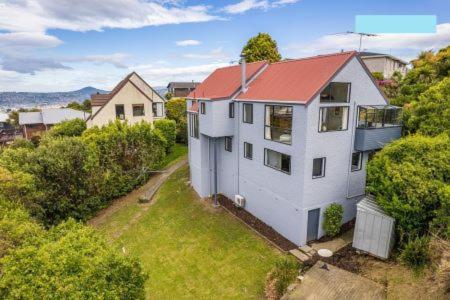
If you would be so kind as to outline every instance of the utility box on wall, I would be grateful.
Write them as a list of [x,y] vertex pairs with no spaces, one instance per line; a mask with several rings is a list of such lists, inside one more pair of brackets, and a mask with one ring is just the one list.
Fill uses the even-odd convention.
[[365,196],[357,205],[357,213],[353,241],[353,247],[360,250],[367,252],[379,258],[387,259],[392,248],[395,242],[394,231],[395,225],[395,221],[391,216],[386,215],[371,196]]

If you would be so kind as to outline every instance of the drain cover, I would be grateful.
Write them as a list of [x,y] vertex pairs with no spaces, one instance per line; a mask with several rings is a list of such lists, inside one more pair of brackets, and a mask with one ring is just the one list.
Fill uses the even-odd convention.
[[318,255],[322,257],[331,257],[333,254],[333,252],[327,249],[319,249],[318,251]]

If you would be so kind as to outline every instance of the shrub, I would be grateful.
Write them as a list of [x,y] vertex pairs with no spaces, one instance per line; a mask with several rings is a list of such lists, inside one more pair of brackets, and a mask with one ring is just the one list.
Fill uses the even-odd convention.
[[154,125],[156,129],[160,130],[162,134],[166,140],[167,143],[166,148],[166,152],[169,153],[171,152],[176,140],[176,124],[174,120],[160,119],[162,120],[158,120],[154,121]]
[[384,76],[382,72],[372,72],[372,76],[377,80],[383,80],[384,78]]
[[38,243],[16,248],[0,260],[2,275],[0,279],[0,298],[7,299],[15,298],[28,299],[41,299],[45,298],[62,299],[90,299],[94,298],[109,299],[143,299],[146,276],[143,272],[139,262],[133,258],[125,256],[112,249],[103,238],[91,228],[69,220],[46,232]]
[[414,238],[411,238],[406,244],[399,257],[402,263],[408,266],[415,268],[421,268],[425,266],[430,262],[429,241],[429,237],[418,237]]
[[59,123],[52,127],[48,132],[49,135],[56,137],[60,137],[67,136],[65,137],[80,136],[86,129],[86,123],[84,120],[80,119],[76,119],[70,120]]
[[172,99],[166,103],[166,116],[167,118],[176,122],[176,140],[178,143],[187,144],[187,127],[186,104],[186,98],[179,98],[177,99]]
[[22,138],[16,138],[9,146],[9,148],[17,149],[18,148],[24,148],[33,149],[35,146],[32,142],[26,139]]
[[332,237],[337,235],[340,231],[343,219],[343,215],[344,211],[342,205],[335,203],[331,203],[326,209],[324,213],[324,217],[323,228],[325,230],[326,234],[327,235]]
[[266,282],[266,289],[265,291],[267,298],[279,298],[285,293],[288,286],[293,282],[294,282],[299,273],[301,266],[299,262],[295,259],[290,257],[288,258],[281,259],[275,263],[275,267],[268,275]]

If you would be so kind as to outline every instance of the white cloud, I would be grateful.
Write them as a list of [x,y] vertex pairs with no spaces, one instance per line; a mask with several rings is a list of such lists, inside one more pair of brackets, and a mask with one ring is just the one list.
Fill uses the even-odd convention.
[[126,60],[131,59],[131,55],[124,53],[116,53],[112,54],[105,54],[93,55],[89,55],[82,57],[68,58],[62,59],[62,61],[69,62],[91,62],[95,64],[110,64],[118,68],[127,68]]
[[222,47],[221,47],[214,49],[208,53],[186,53],[182,55],[183,58],[192,59],[200,59],[223,60],[228,59],[228,54],[224,53]]
[[55,47],[61,44],[63,42],[55,37],[43,33],[37,32],[33,33],[29,32],[12,32],[8,33],[0,33],[0,53],[10,53],[25,52],[36,49],[43,48],[48,48]]
[[[436,50],[449,44],[450,38],[450,22],[437,25],[437,33],[423,34],[382,34],[372,37],[363,37],[362,44],[362,50],[367,51],[375,51],[387,53],[391,52],[397,56],[406,60],[409,60],[417,55],[418,52],[425,50]],[[359,44],[359,35],[351,35],[329,35],[323,36],[315,40],[297,44],[290,45],[284,48],[289,56],[293,57],[298,56],[313,55],[340,51],[341,50],[358,50]]]
[[71,68],[64,65],[60,62],[50,58],[39,58],[23,56],[11,56],[7,55],[2,57],[0,64],[1,64],[3,70],[8,71],[13,71],[19,73],[29,74],[34,75],[37,71],[41,71],[51,69],[61,69],[70,70]]
[[225,6],[222,10],[227,13],[232,14],[242,14],[250,10],[257,9],[267,10],[271,8],[281,7],[282,6],[295,3],[300,0],[276,0],[272,1],[266,0],[242,0],[242,1],[232,4]]
[[190,40],[185,40],[177,41],[174,43],[178,46],[193,46],[200,45],[201,43],[201,42],[197,40],[189,39]]

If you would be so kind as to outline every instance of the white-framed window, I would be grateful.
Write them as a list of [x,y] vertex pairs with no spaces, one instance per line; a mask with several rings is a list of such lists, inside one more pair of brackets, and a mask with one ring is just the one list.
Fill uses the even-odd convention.
[[270,149],[265,148],[264,151],[264,164],[267,166],[277,170],[285,173],[290,174],[291,170],[291,156],[286,154],[281,153]]
[[161,102],[155,102],[157,103],[152,103],[152,111],[154,116],[157,117],[163,117],[163,103]]
[[244,123],[248,123],[253,124],[253,104],[248,103],[244,103],[243,106],[243,121]]
[[144,104],[133,104],[132,106],[133,112],[133,116],[144,116],[145,114]]
[[224,143],[225,145],[225,150],[229,152],[232,152],[232,137],[225,137]]
[[252,160],[253,156],[253,145],[250,143],[244,142],[244,157],[248,159]]
[[362,156],[363,152],[354,152],[352,155],[352,161],[351,170],[354,171],[358,171],[362,169]]
[[326,158],[324,157],[320,157],[322,158],[314,158],[313,160],[312,179],[324,177],[325,176]]
[[274,141],[286,144],[291,145],[292,141],[292,122],[293,108],[292,106],[270,105],[265,105],[265,133],[264,135],[265,139]]
[[348,103],[350,99],[350,93],[351,85],[350,83],[342,82],[330,82],[324,89],[320,94],[320,102],[325,103]]
[[348,122],[349,106],[336,106],[334,107],[321,107],[319,111],[319,132],[336,131],[340,131],[347,130],[348,126]]

